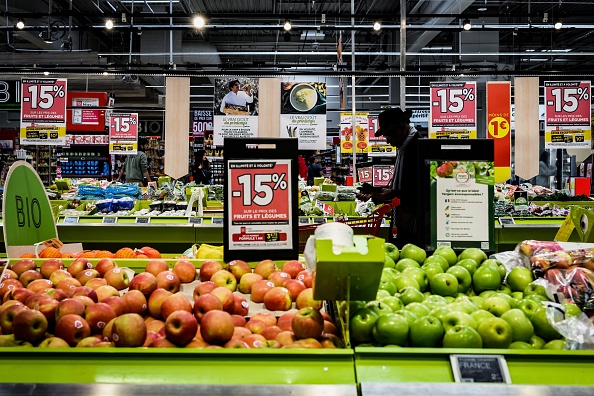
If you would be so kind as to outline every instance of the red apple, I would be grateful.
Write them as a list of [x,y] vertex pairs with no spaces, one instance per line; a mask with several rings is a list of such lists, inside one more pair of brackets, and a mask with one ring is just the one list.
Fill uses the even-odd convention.
[[277,325],[277,321],[276,317],[272,314],[267,312],[259,312],[253,315],[252,315],[251,319],[263,321],[268,326],[272,326]]
[[160,338],[163,338],[163,336],[154,331],[148,329],[148,325],[147,327],[147,335],[145,341],[142,346],[145,347],[149,347],[151,343],[155,341]]
[[191,313],[180,310],[174,312],[167,317],[165,324],[165,335],[169,340],[178,345],[183,345],[191,341],[194,337],[198,328],[198,324],[196,318]]
[[157,284],[157,288],[162,288],[167,290],[173,293],[177,293],[180,289],[181,282],[178,276],[174,272],[170,271],[163,271],[156,275]]
[[263,280],[263,278],[261,275],[254,273],[247,273],[249,274],[244,274],[241,278],[238,285],[238,291],[239,291],[244,294],[250,294],[251,292],[252,286],[256,281]]
[[210,294],[207,294],[200,296],[195,300],[193,310],[195,316],[199,323],[200,323],[205,313],[214,310],[223,310],[223,305],[219,298],[214,295]]
[[217,285],[210,281],[205,281],[207,282],[202,282],[197,284],[194,290],[193,295],[194,299],[195,299],[202,295],[210,293],[213,290],[217,287],[219,287]]
[[235,277],[228,271],[224,270],[220,270],[213,274],[210,280],[216,285],[220,287],[224,287],[228,289],[232,292],[236,289],[237,285],[237,281]]
[[114,311],[116,314],[116,316],[120,316],[126,313],[127,306],[125,301],[118,295],[119,296],[111,296],[104,299],[101,302],[106,304],[110,306]]
[[260,303],[264,302],[264,297],[267,292],[274,287],[274,283],[265,279],[254,282],[253,286],[252,284],[251,297],[252,302],[256,303]]
[[321,335],[324,328],[324,320],[319,310],[311,307],[307,307],[299,310],[292,319],[292,326],[296,339],[317,338]]
[[71,294],[75,288],[82,286],[80,282],[77,279],[69,277],[68,277],[61,279],[55,286],[56,289],[64,291],[67,295]]
[[130,290],[121,297],[126,305],[126,313],[135,313],[140,315],[144,315],[146,313],[148,306],[146,297],[141,291],[137,290]]
[[85,286],[92,288],[93,290],[101,286],[107,285],[107,281],[103,278],[93,278],[86,282]]
[[335,325],[331,322],[327,320],[324,320],[324,324],[323,333],[332,334],[337,336],[338,335],[338,331]]
[[58,301],[60,301],[68,297],[66,292],[60,289],[47,289],[41,293],[45,294]]
[[120,296],[120,294],[118,290],[114,287],[109,285],[105,285],[97,288],[95,291],[97,295],[97,301],[100,302],[109,297],[116,296]]
[[57,287],[58,282],[63,279],[66,278],[72,278],[72,276],[70,273],[63,269],[60,269],[53,271],[49,278],[49,279],[55,287],[56,285]]
[[83,257],[78,257],[80,258],[77,258],[68,266],[67,271],[74,277],[75,277],[81,272],[88,269],[92,269],[93,265],[90,263],[88,259]]
[[246,324],[244,327],[251,331],[254,334],[258,334],[262,332],[267,326],[265,322],[258,320],[250,319]]
[[223,265],[219,262],[215,260],[208,260],[204,261],[200,267],[199,273],[200,281],[203,282],[209,281],[213,274],[223,269]]
[[223,347],[229,349],[246,349],[250,348],[248,344],[244,341],[240,339],[236,339],[232,338],[226,343],[225,343]]
[[193,282],[196,278],[196,268],[191,262],[182,259],[177,261],[173,268],[173,272],[177,275],[182,283],[188,283]]
[[16,300],[24,304],[29,297],[36,294],[34,292],[28,289],[24,288],[14,288],[16,289],[12,289],[4,295],[3,302],[5,302],[11,300]]
[[148,261],[147,265],[145,267],[145,272],[148,272],[152,274],[156,277],[159,273],[168,271],[169,269],[168,265],[166,261],[161,259],[153,259]]
[[282,332],[281,328],[277,326],[268,326],[259,333],[266,338],[268,340],[275,340],[279,333]]
[[147,332],[154,331],[152,332],[161,333],[161,331],[164,335],[164,328],[165,324],[166,323],[161,320],[155,319],[149,322],[145,321],[147,328]]
[[288,273],[291,277],[291,278],[295,279],[301,271],[305,270],[305,265],[301,262],[297,260],[292,260],[285,262],[282,266],[282,271]]
[[21,277],[19,276],[24,272],[28,270],[35,270],[37,267],[36,263],[33,260],[29,259],[21,259],[11,265],[11,270],[16,273],[17,277]]
[[341,339],[334,334],[327,333],[323,332],[321,336],[319,338],[320,343],[322,347],[327,349],[344,348],[344,344]]
[[250,334],[242,338],[242,340],[248,344],[250,348],[259,348],[260,346],[261,345],[267,341],[265,337],[260,334]]
[[123,290],[129,286],[130,282],[128,275],[123,269],[118,267],[114,267],[106,272],[104,275],[104,278],[109,286],[111,286],[117,290]]
[[70,346],[74,346],[83,339],[91,335],[91,331],[89,325],[81,316],[74,314],[70,314],[62,317],[57,321],[55,328],[55,336],[60,338],[67,342]]
[[82,302],[85,307],[85,309],[89,306],[95,303],[90,297],[84,296],[74,296],[70,298]]
[[247,322],[245,317],[237,314],[233,314],[231,315],[234,322],[234,326],[237,328],[238,327],[244,327]]
[[296,279],[290,279],[285,283],[284,287],[288,289],[290,294],[291,294],[292,301],[296,301],[296,300],[298,296],[302,291],[306,289],[306,288],[305,284],[301,281]]
[[0,283],[0,298],[3,298],[6,293],[13,289],[19,288],[23,288],[24,287],[22,283],[18,280],[14,279],[6,279]]
[[[38,279],[33,281],[28,284],[27,288],[35,293],[39,293],[47,289],[52,288],[53,288],[52,282],[46,279]],[[4,281],[7,282],[9,281]]]
[[161,306],[161,314],[162,318],[166,320],[169,315],[175,311],[182,310],[192,313],[192,307],[190,303],[184,295],[180,293],[176,293],[166,298],[163,302]]
[[166,338],[167,337],[159,337],[159,338],[152,342],[149,346],[149,348],[176,348],[177,346]]
[[313,278],[311,274],[306,270],[303,270],[305,271],[301,271],[297,276],[296,279],[302,281],[308,289],[313,287]]
[[117,267],[117,265],[113,260],[112,258],[106,257],[98,261],[95,267],[95,269],[100,273],[101,277],[104,277],[107,272],[112,269],[116,267]]
[[84,285],[91,279],[92,279],[100,277],[100,275],[98,271],[94,269],[87,269],[78,273],[75,278],[82,284],[80,285]]
[[174,294],[164,289],[156,289],[151,295],[148,300],[148,308],[149,314],[153,317],[157,319],[161,319],[163,318],[161,314],[161,308],[163,301]]
[[112,340],[112,336],[113,324],[114,324],[117,317],[108,322],[104,328],[102,334],[103,340],[109,342],[114,341]]
[[89,306],[88,306],[85,312],[85,319],[89,325],[91,330],[91,334],[102,334],[103,330],[109,321],[110,321],[116,317],[116,313],[114,309],[109,305],[105,303],[95,303]]
[[275,271],[277,272],[273,272],[269,277],[268,280],[272,281],[277,287],[284,287],[284,286],[288,280],[292,280],[289,274],[285,272],[281,271]]
[[223,310],[231,314],[233,313],[234,305],[234,301],[233,293],[229,289],[222,287],[218,287],[214,289],[209,293],[215,296],[220,299],[223,305]]
[[247,273],[252,273],[252,270],[248,263],[242,260],[232,260],[227,264],[225,269],[234,275],[234,276],[239,283],[242,276]]
[[209,344],[204,341],[204,340],[196,338],[194,338],[194,339],[184,346],[184,348],[195,348],[200,349],[205,348],[209,346]]
[[234,302],[234,306],[232,311],[234,315],[239,315],[243,317],[248,315],[249,311],[249,304],[245,298],[242,295],[233,293]]
[[0,283],[2,280],[11,279],[18,279],[18,278],[17,274],[13,271],[9,269],[5,269],[1,279],[0,278]]
[[72,290],[73,291],[71,297],[81,296],[85,296],[88,297],[94,301],[92,302],[97,302],[97,295],[94,289],[91,288],[86,286],[80,286]]
[[315,339],[313,338],[307,338],[305,339],[299,339],[296,341],[291,345],[290,345],[286,347],[293,348],[316,349],[321,349],[322,347],[321,343]]
[[260,274],[263,278],[264,279],[268,279],[269,276],[274,272],[278,271],[278,269],[275,262],[271,260],[266,259],[259,262],[254,269],[254,273]]
[[292,305],[292,301],[290,293],[287,288],[281,287],[274,287],[265,293],[264,300],[264,305],[266,309],[273,311],[286,311],[290,309]]
[[55,312],[56,316],[56,323],[63,317],[67,315],[74,315],[83,316],[86,308],[83,302],[76,299],[68,298],[60,301],[57,307]]
[[48,259],[41,264],[39,268],[39,271],[43,277],[43,278],[48,279],[50,278],[51,274],[55,271],[59,269],[64,269],[64,266],[62,261],[58,259]]
[[250,330],[242,326],[235,326],[234,331],[232,338],[235,339],[241,339],[248,335],[251,335],[252,333]]
[[35,309],[41,312],[46,318],[48,322],[48,326],[53,329],[55,322],[56,314],[55,314],[59,301],[52,298],[43,299],[36,304]]
[[149,297],[151,293],[157,289],[157,281],[156,277],[152,274],[147,272],[142,272],[142,273],[135,275],[132,279],[129,284],[129,290],[138,290],[142,292],[145,296]]
[[10,306],[4,309],[0,315],[0,327],[4,335],[8,334],[12,334],[13,330],[12,328],[14,319],[18,313],[22,311],[29,310],[25,305],[19,303]]
[[[24,305],[31,309],[36,309],[38,304],[43,300],[47,299],[51,297],[44,293],[40,293],[36,294],[31,295],[33,296],[28,297],[26,301],[25,300]],[[9,306],[11,305],[6,305],[11,301],[6,301],[0,308]],[[1,314],[1,309],[0,312]]]
[[234,324],[230,314],[224,311],[214,310],[206,313],[202,319],[200,326],[200,332],[204,340],[210,344],[223,345],[231,339],[234,331]]
[[62,339],[57,337],[50,337],[45,339],[39,343],[38,347],[43,348],[68,348],[70,347],[68,343]]
[[322,301],[314,300],[313,295],[313,288],[308,288],[301,292],[298,296],[296,300],[297,309],[301,309],[307,307],[311,307],[317,309],[321,309],[322,305]]
[[276,349],[281,348],[281,344],[278,341],[274,340],[266,340],[266,341],[260,344],[257,348],[266,349]]
[[103,338],[99,335],[92,335],[90,336],[85,338],[78,342],[75,347],[78,348],[83,348],[96,347],[100,344],[103,343]]
[[26,288],[28,284],[34,280],[40,279],[44,279],[41,273],[36,270],[27,270],[20,275],[19,280],[23,285]]
[[146,338],[146,325],[143,319],[140,315],[133,313],[129,313],[115,318],[112,329],[112,339],[116,346],[117,347],[138,347],[143,345]]

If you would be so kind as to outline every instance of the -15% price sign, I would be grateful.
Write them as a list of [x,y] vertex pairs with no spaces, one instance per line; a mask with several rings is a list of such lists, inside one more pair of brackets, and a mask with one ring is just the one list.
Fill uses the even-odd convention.
[[560,123],[572,125],[573,124],[579,124],[585,122],[589,123],[591,98],[590,97],[590,81],[582,81],[580,82],[545,82],[545,92],[546,114],[547,121],[551,124]]
[[120,141],[125,140],[137,140],[138,132],[138,113],[133,113],[131,114],[113,114],[110,118],[110,138],[115,139]]
[[394,170],[394,166],[373,166],[373,186],[379,187],[383,187],[388,185],[392,177]]
[[22,79],[21,120],[27,122],[65,122],[66,112],[66,79]]
[[431,107],[432,121],[434,126],[440,125],[444,126],[451,125],[455,125],[474,124],[476,117],[476,84],[471,82],[459,83],[432,84],[431,89]]

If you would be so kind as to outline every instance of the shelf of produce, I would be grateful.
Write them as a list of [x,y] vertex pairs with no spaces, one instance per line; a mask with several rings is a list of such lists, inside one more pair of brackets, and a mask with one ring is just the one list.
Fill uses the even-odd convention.
[[0,376],[0,382],[19,383],[65,383],[146,384],[232,384],[243,385],[266,384],[349,384],[356,388],[353,353],[351,349],[331,349],[308,350],[288,349],[251,350],[227,349],[151,349],[129,348],[83,349],[49,349],[18,347],[0,348],[0,373],[11,373],[7,376]]
[[[529,239],[548,241],[553,241],[560,227],[565,218],[553,217],[545,217],[541,218],[531,217],[529,218],[514,218],[515,224],[507,225],[502,225],[496,219],[495,228],[495,240],[498,251],[513,250],[517,244],[524,240]],[[575,242],[579,242],[577,235],[572,234],[570,241]]]
[[594,369],[594,351],[522,350],[500,349],[453,349],[431,348],[389,348],[355,347],[355,366],[358,383],[374,382],[425,382],[450,383],[454,381],[450,360],[450,354],[499,355],[505,356],[513,384],[567,385],[594,386],[594,378],[590,375]]

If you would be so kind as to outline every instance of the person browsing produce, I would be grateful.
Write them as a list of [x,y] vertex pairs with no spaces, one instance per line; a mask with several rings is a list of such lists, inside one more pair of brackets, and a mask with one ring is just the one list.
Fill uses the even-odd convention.
[[128,155],[123,165],[118,178],[117,181],[119,181],[125,176],[126,183],[135,183],[141,186],[143,185],[143,177],[146,178],[147,183],[151,181],[148,169],[148,160],[145,152],[148,148],[148,140],[144,138],[140,138],[138,141],[138,150],[136,155]]

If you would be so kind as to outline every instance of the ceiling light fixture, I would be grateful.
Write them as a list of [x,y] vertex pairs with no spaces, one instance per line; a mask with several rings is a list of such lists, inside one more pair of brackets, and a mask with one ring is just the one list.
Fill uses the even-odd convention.
[[560,30],[563,26],[562,22],[560,19],[555,22],[554,27],[556,30]]
[[470,20],[468,18],[463,21],[463,29],[466,31],[470,30],[472,27]]
[[379,31],[381,28],[381,23],[379,21],[375,21],[373,24],[373,28],[375,31]]
[[477,9],[477,11],[482,12],[488,11],[487,10],[487,8],[485,7],[481,7]]
[[292,26],[292,25],[289,19],[285,20],[285,22],[283,26],[284,30],[287,31],[291,30]]
[[105,27],[106,29],[111,30],[114,26],[113,21],[111,19],[107,19],[105,23]]
[[15,25],[17,29],[21,30],[22,29],[26,26],[25,25],[23,19],[18,19]]
[[205,21],[203,17],[199,15],[193,18],[193,26],[199,29],[204,27],[205,25]]

